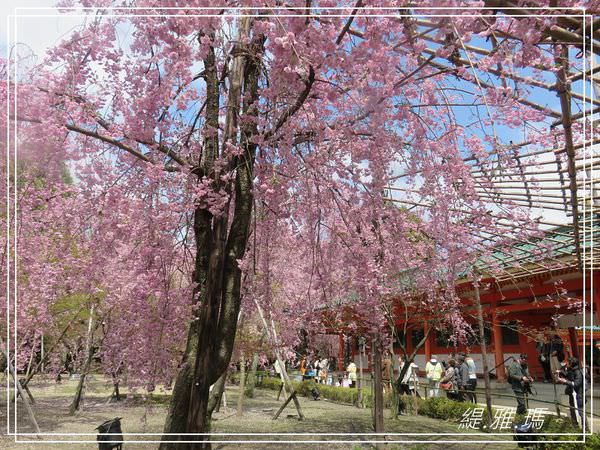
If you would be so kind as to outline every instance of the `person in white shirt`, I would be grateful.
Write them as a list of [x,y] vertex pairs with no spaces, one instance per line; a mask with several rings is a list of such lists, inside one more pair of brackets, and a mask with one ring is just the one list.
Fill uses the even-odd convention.
[[426,377],[428,381],[428,386],[427,397],[439,397],[439,391],[440,381],[443,375],[444,371],[442,364],[438,361],[436,355],[432,355],[430,359],[427,363],[425,367]]
[[357,374],[357,368],[355,363],[354,362],[350,362],[350,363],[346,369],[349,375],[350,387],[354,387],[356,386]]
[[327,380],[328,366],[329,365],[328,360],[325,356],[319,361],[318,378],[319,382],[323,384],[325,384]]
[[469,378],[467,386],[467,398],[473,403],[477,403],[477,398],[475,390],[477,386],[476,366],[473,358],[467,355],[465,359],[465,363],[467,364],[468,368],[468,374]]
[[[406,371],[399,384],[400,390],[400,395],[403,394],[420,396],[417,389],[418,385],[418,365],[412,362]],[[406,362],[404,356],[401,356],[400,369],[401,374],[403,369]]]

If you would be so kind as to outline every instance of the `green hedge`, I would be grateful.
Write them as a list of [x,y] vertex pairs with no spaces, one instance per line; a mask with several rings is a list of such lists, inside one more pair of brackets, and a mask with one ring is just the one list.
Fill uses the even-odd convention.
[[[338,387],[322,384],[318,384],[311,380],[303,381],[292,381],[293,386],[298,395],[306,397],[311,397],[311,392],[313,388],[317,388],[322,398],[339,403],[354,405],[358,404],[358,388],[352,388]],[[259,387],[264,389],[279,390],[281,385],[281,379],[273,377],[263,377],[262,383]],[[363,403],[365,407],[371,407],[373,401],[371,393],[368,388],[363,391]],[[391,407],[391,395],[384,395],[384,407]]]
[[[573,424],[569,418],[564,419],[548,415],[540,432],[545,433],[568,433],[581,434],[581,429]],[[543,444],[543,449],[554,450],[577,450],[600,449],[600,434],[592,434],[585,437],[585,442],[577,443],[551,443]],[[574,435],[570,436],[566,435],[550,435],[541,437],[545,440],[561,441],[580,440],[581,436]]]
[[[470,402],[459,402],[443,397],[429,398],[425,399],[400,396],[410,409],[412,400],[418,414],[436,419],[447,420],[457,422],[462,418],[465,412],[476,407]],[[299,396],[310,397],[312,388],[316,387],[319,391],[322,398],[335,402],[356,405],[358,400],[358,390],[354,388],[347,388],[318,384],[312,381],[291,382]],[[600,449],[600,435],[594,434],[586,437],[586,443],[549,443],[539,447],[545,450],[575,450]],[[540,432],[545,433],[581,433],[580,429],[574,426],[569,419],[563,419],[548,415]],[[279,390],[281,385],[281,379],[272,377],[263,377],[261,388]],[[557,435],[544,437],[540,436],[546,440],[563,441],[578,440],[579,436],[565,436]],[[364,389],[363,394],[364,407],[372,407],[372,397],[370,389]],[[384,395],[384,407],[390,407],[392,403],[391,395]],[[525,420],[524,416],[516,416],[513,423],[521,423]],[[496,410],[492,409],[492,416]]]
[[417,399],[416,405],[418,414],[432,418],[455,421],[459,421],[463,416],[465,412],[474,408],[474,404],[467,402],[460,402],[442,397],[433,397],[435,398]]

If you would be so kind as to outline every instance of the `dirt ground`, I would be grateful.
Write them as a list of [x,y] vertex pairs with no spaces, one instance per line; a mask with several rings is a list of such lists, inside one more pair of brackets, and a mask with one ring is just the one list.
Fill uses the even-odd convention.
[[[316,401],[300,397],[301,406],[307,419],[299,421],[294,407],[291,402],[277,421],[272,420],[272,416],[282,403],[274,391],[256,389],[254,398],[244,399],[243,414],[240,418],[236,413],[238,390],[236,386],[229,386],[226,391],[227,406],[214,416],[212,441],[214,449],[280,449],[285,445],[286,449],[316,448],[329,449],[352,449],[375,448],[369,441],[377,437],[360,435],[362,433],[372,433],[370,410],[332,403],[326,400]],[[50,449],[97,449],[95,427],[109,419],[121,416],[123,430],[126,434],[124,448],[157,449],[167,409],[165,393],[145,398],[143,392],[120,402],[107,403],[112,387],[100,377],[94,377],[89,383],[83,409],[74,416],[68,416],[68,408],[76,385],[76,381],[68,381],[58,385],[53,382],[32,382],[31,389],[36,401],[34,411],[42,433],[59,433],[43,435],[45,442],[41,442],[34,436],[19,436],[16,443],[13,436],[1,436],[0,449]],[[409,443],[389,443],[385,449],[516,449],[511,436],[467,435],[444,436],[443,433],[464,433],[457,424],[414,415],[403,416],[393,421],[386,410],[386,433],[414,433],[397,436],[387,436],[388,441],[413,441]],[[33,429],[19,400],[18,411],[18,433],[32,433]],[[3,405],[0,416],[1,431],[6,435],[6,389],[0,396]],[[258,433],[235,436],[229,433]],[[475,441],[496,440],[495,444]],[[154,433],[146,436],[134,435],[138,433]],[[330,433],[347,433],[347,435],[336,435]],[[293,441],[297,444],[285,443],[281,441]],[[15,413],[11,405],[11,417]],[[283,433],[298,433],[291,436]]]

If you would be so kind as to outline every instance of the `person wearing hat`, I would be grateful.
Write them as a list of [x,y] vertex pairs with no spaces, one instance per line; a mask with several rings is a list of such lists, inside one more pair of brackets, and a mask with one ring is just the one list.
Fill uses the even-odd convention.
[[584,373],[577,358],[570,357],[562,370],[556,370],[556,379],[557,383],[566,385],[565,393],[568,397],[572,422],[576,425],[580,425],[585,432],[585,417],[583,411],[583,402],[584,386],[586,383],[586,378]]
[[440,381],[444,372],[442,364],[438,361],[436,355],[432,355],[429,361],[427,362],[425,367],[426,377],[428,381],[427,397],[438,397],[439,393]]
[[508,381],[511,385],[517,401],[517,414],[524,414],[527,412],[527,408],[525,400],[525,385],[532,382],[533,380],[529,374],[527,363],[527,354],[520,354],[518,358],[513,360],[513,361],[508,368]]

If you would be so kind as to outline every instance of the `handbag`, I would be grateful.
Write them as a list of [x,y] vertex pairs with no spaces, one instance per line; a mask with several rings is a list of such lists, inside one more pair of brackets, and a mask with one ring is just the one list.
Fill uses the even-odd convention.
[[453,386],[452,382],[442,382],[444,383],[440,383],[440,387],[444,390],[448,391],[452,389],[453,387]]

